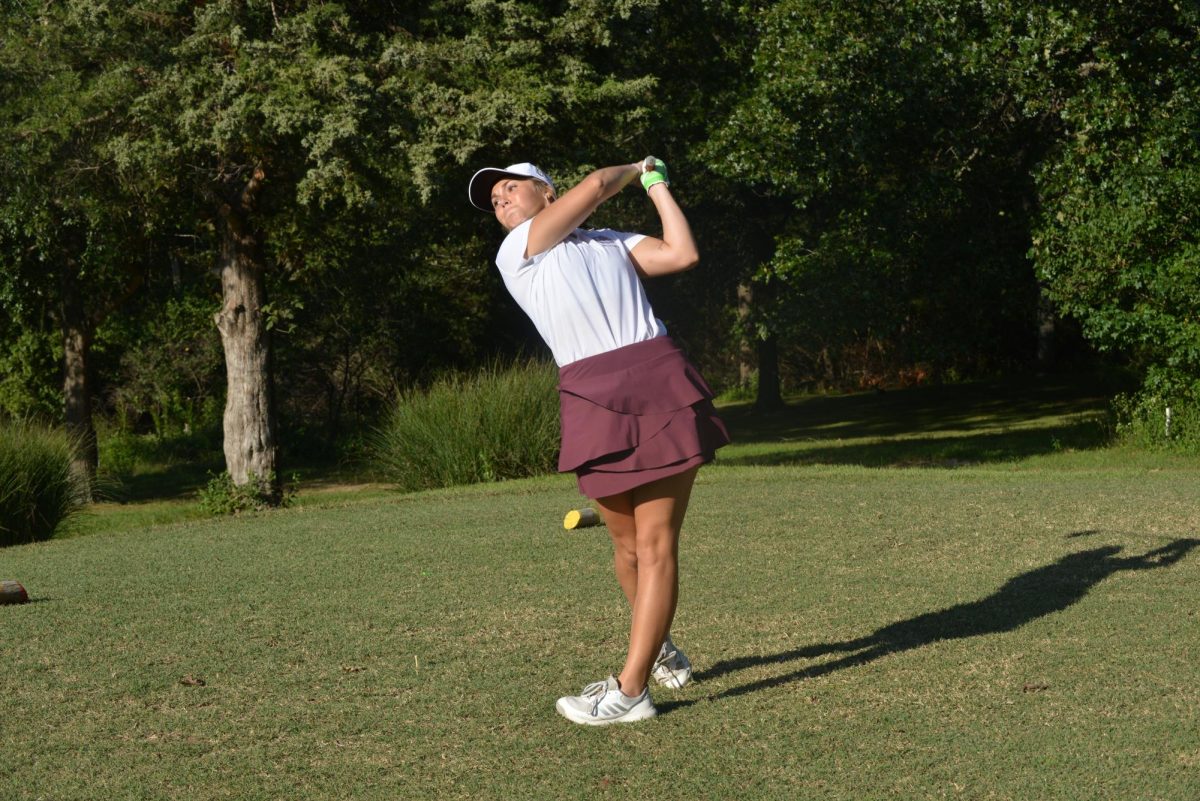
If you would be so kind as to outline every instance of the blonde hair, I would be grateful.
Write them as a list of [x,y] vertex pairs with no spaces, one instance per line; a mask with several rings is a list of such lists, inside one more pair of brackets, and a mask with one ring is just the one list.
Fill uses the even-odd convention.
[[546,182],[536,178],[531,178],[532,183],[540,192],[549,194],[549,199],[552,203],[556,198],[556,191],[548,184]]

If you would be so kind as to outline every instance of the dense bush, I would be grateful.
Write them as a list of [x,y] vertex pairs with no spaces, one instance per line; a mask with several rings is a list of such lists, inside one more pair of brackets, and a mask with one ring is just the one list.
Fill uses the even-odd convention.
[[1171,450],[1184,453],[1200,454],[1200,402],[1189,398],[1166,399],[1144,392],[1135,395],[1123,394],[1117,396],[1113,403],[1117,435],[1123,442],[1144,448]]
[[439,380],[426,391],[404,394],[373,440],[374,460],[387,478],[406,490],[412,490],[518,478],[552,472],[555,468],[559,443],[557,372],[552,364],[531,360],[508,367],[494,365],[472,376],[456,375]]
[[149,472],[156,472],[175,465],[207,465],[221,463],[223,459],[221,429],[218,425],[195,430],[188,433],[175,433],[165,436],[150,434],[139,434],[107,426],[101,427],[99,434],[99,462],[101,471],[106,479],[113,479],[119,483]]
[[[1094,6],[1094,11],[1059,20],[1046,47],[1060,68],[1045,68],[1046,80],[1061,93],[1072,90],[1055,112],[1065,134],[1035,175],[1043,215],[1033,235],[1031,254],[1047,290],[1062,312],[1076,319],[1096,349],[1126,358],[1143,379],[1140,393],[1120,409],[1126,431],[1145,430],[1137,439],[1179,445],[1200,395],[1200,321],[1196,313],[1200,284],[1200,244],[1195,211],[1200,202],[1200,75],[1195,66],[1200,56],[1200,12],[1195,5],[1141,1]],[[1176,425],[1166,424],[1166,408],[1172,407]]]
[[150,431],[160,438],[183,435],[220,425],[223,405],[224,364],[219,335],[211,320],[217,301],[200,293],[168,298],[145,309],[137,316],[109,327],[129,329],[108,331],[105,343],[120,349],[119,378],[111,392],[111,401],[118,425],[122,431]]
[[82,506],[84,495],[80,480],[71,471],[74,448],[68,436],[63,432],[44,429],[31,425],[0,422],[0,547],[49,539],[59,525]]
[[10,320],[7,329],[0,322],[0,339],[6,343],[0,351],[0,412],[14,417],[55,415],[60,411],[62,385],[59,369],[62,357],[61,333],[39,330],[32,326],[23,326],[20,321]]
[[251,473],[246,483],[242,485],[235,484],[228,470],[212,477],[206,486],[200,489],[198,497],[201,508],[209,514],[215,516],[234,515],[250,511],[265,511],[272,508],[291,505],[294,494],[293,487],[285,487],[282,497],[276,497],[272,489],[276,483],[272,475],[261,479]]

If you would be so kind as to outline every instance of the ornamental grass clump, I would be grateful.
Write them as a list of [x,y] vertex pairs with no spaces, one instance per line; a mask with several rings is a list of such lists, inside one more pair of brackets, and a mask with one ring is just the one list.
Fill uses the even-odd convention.
[[86,493],[81,478],[74,473],[71,467],[75,451],[72,441],[66,433],[25,423],[0,422],[0,547],[49,539],[60,525],[83,506]]
[[405,491],[513,479],[554,472],[559,448],[559,421],[556,368],[551,364],[531,359],[508,366],[494,364],[474,375],[452,375],[441,379],[424,391],[412,391],[401,397],[372,442],[373,459],[384,476]]

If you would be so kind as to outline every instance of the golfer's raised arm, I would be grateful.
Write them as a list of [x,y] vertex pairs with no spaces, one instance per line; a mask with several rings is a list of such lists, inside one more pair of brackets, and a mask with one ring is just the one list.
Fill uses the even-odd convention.
[[699,260],[698,249],[686,218],[670,191],[666,164],[655,157],[647,157],[641,164],[642,175],[641,181],[659,215],[663,229],[662,238],[646,237],[632,249],[631,256],[635,267],[643,277],[663,275],[685,271],[695,266]]
[[639,163],[602,168],[592,172],[579,183],[536,215],[532,220],[527,245],[526,256],[531,257],[550,249],[564,239],[590,216],[601,203],[615,195],[642,172]]
[[663,228],[662,238],[646,237],[632,249],[631,254],[635,266],[640,274],[647,277],[659,276],[686,271],[696,266],[699,260],[699,253],[689,225],[684,214],[665,184],[658,184],[648,192],[659,214]]

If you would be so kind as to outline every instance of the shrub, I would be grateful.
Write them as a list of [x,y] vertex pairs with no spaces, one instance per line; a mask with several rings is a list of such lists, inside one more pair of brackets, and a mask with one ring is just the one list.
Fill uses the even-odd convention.
[[154,434],[139,434],[101,422],[98,432],[99,466],[105,474],[122,482],[138,475],[159,470],[169,466],[218,463],[223,460],[222,433],[220,427],[206,427],[186,432],[177,432],[161,436]]
[[161,439],[220,426],[224,398],[222,390],[224,362],[219,335],[212,323],[215,304],[206,294],[168,298],[164,303],[148,305],[140,322],[140,337],[126,344],[121,360],[121,376],[114,389],[112,398],[120,428],[127,430],[145,430],[147,421],[153,433]]
[[425,391],[405,393],[396,404],[385,424],[376,432],[372,442],[373,459],[383,474],[405,491],[518,478],[554,472],[556,465],[560,435],[556,368],[550,363],[529,360],[508,366],[493,365],[472,376],[454,375],[441,379]]
[[718,395],[715,400],[718,404],[752,402],[756,400],[758,392],[758,371],[754,370],[745,381],[727,388]]
[[6,423],[0,420],[0,547],[49,539],[59,525],[82,507],[86,494],[83,480],[71,470],[75,447],[66,433],[23,423]]
[[210,474],[211,478],[207,485],[198,491],[199,502],[202,509],[209,514],[215,516],[239,514],[248,511],[264,511],[269,509],[290,506],[295,492],[289,487],[285,487],[281,498],[276,501],[271,488],[272,478],[260,479],[251,472],[248,482],[243,485],[236,485],[228,471],[216,475]]
[[1116,421],[1116,433],[1121,440],[1145,448],[1170,450],[1193,454],[1200,453],[1200,402],[1189,398],[1177,399],[1170,401],[1155,395],[1143,393],[1136,395],[1120,394],[1113,400],[1113,410]]

